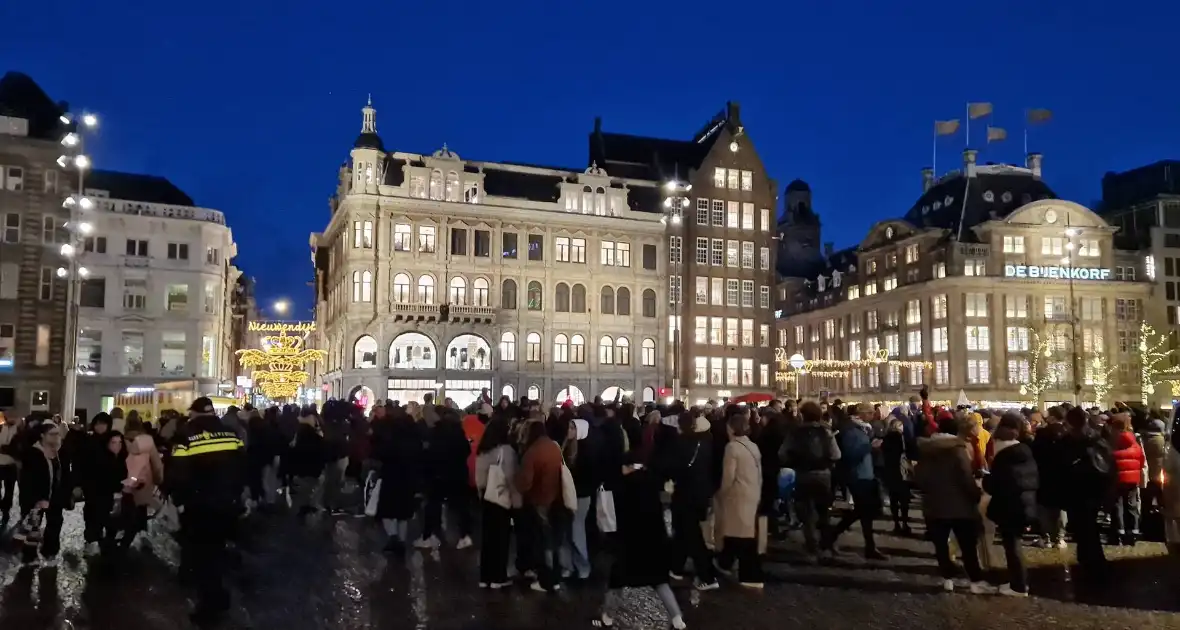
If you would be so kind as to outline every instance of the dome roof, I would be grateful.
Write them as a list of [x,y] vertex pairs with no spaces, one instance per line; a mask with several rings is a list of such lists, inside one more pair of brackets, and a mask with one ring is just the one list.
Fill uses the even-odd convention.
[[786,188],[787,192],[795,191],[806,192],[810,192],[810,187],[807,183],[800,179],[796,179],[790,182]]
[[1002,219],[1018,208],[1034,201],[1059,198],[1051,188],[1027,169],[1005,165],[984,165],[977,167],[976,177],[964,177],[961,172],[945,176],[921,196],[903,217],[912,224],[958,230],[961,221],[963,228],[970,228],[992,219]]
[[378,134],[374,132],[362,132],[357,138],[354,144],[354,149],[373,149],[384,152],[383,142]]

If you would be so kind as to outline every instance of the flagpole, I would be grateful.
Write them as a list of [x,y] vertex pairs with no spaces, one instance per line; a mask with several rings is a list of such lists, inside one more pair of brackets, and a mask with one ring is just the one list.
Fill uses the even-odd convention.
[[970,103],[967,103],[966,108],[966,112],[965,125],[966,129],[965,136],[965,149],[970,149],[970,122],[971,118],[970,111]]
[[1026,109],[1024,112],[1024,118],[1022,126],[1023,130],[1023,144],[1024,154],[1026,158],[1028,154],[1028,125],[1029,111]]
[[938,122],[936,121],[934,125],[932,159],[932,168],[935,180],[937,180],[938,176],[937,167],[937,149],[938,127]]

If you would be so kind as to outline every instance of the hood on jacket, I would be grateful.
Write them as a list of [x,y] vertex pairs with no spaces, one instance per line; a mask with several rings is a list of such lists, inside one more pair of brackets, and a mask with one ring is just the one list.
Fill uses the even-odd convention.
[[966,441],[955,435],[943,433],[936,433],[927,438],[918,438],[918,447],[922,458],[932,458],[940,456],[945,456],[950,453],[959,448],[967,449],[969,445]]

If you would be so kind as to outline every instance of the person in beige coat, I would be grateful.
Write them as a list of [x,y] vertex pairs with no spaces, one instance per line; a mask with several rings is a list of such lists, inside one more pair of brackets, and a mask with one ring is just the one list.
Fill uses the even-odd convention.
[[760,588],[764,585],[757,545],[757,512],[761,496],[762,475],[760,450],[748,437],[750,428],[747,414],[734,414],[727,421],[727,431],[729,438],[722,460],[722,480],[717,494],[720,511],[717,517],[718,536],[723,540],[723,548],[717,559],[717,567],[723,574],[730,575],[734,560],[738,561],[738,580],[745,587]]

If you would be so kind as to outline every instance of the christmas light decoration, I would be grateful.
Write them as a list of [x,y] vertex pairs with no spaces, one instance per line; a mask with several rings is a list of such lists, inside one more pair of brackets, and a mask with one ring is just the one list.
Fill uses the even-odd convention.
[[[304,339],[300,336],[288,336],[284,328],[279,328],[277,335],[262,337],[262,349],[246,349],[237,351],[240,366],[254,368],[252,375],[254,384],[270,399],[294,398],[298,393],[300,387],[306,382],[310,375],[304,368],[307,363],[323,360],[326,356],[326,352],[316,349],[307,349],[303,347]],[[263,366],[270,369],[257,369]]]
[[1170,365],[1175,352],[1170,346],[1168,336],[1157,333],[1148,323],[1144,322],[1140,326],[1139,348],[1141,367],[1141,388],[1144,401],[1148,400],[1155,390],[1155,385],[1161,382],[1180,378],[1180,368]]
[[[1030,330],[1032,352],[1028,361],[1029,378],[1027,383],[1022,384],[1019,390],[1022,395],[1026,395],[1031,397],[1035,406],[1040,407],[1042,393],[1058,382],[1061,376],[1058,364],[1046,360],[1053,356],[1052,350],[1054,346],[1053,336],[1047,335],[1042,335],[1040,331]],[[1042,358],[1045,360],[1042,369]]]
[[1109,403],[1107,397],[1113,386],[1111,378],[1117,368],[1109,364],[1105,355],[1100,352],[1095,354],[1088,370],[1090,383],[1094,389],[1096,405],[1105,408]]

